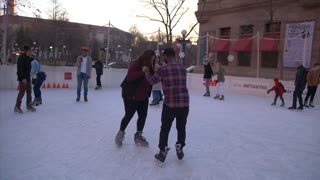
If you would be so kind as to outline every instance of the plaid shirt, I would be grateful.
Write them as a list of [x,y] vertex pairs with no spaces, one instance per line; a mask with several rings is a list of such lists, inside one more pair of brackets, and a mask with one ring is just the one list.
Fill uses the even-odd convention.
[[187,83],[187,73],[185,67],[181,64],[175,61],[172,61],[165,65],[160,67],[160,68],[153,76],[149,73],[148,72],[146,76],[151,85],[158,83],[158,82],[162,82],[162,85],[165,98],[164,100],[164,104],[171,108],[180,108],[189,107],[189,95],[186,83]]

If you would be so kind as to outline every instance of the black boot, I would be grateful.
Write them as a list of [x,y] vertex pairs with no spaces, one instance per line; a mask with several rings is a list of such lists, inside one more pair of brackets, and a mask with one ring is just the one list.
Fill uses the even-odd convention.
[[179,160],[182,160],[184,158],[184,154],[182,145],[180,144],[176,144],[175,148],[176,146],[176,153]]
[[308,104],[307,106],[308,102],[306,100],[304,103],[304,107],[309,108]]
[[312,101],[310,101],[309,106],[309,107],[314,108],[316,106],[314,106]]
[[162,151],[160,150],[158,154],[155,154],[155,158],[161,162],[164,162],[168,153],[168,151],[171,149],[167,147],[166,147],[164,151]]

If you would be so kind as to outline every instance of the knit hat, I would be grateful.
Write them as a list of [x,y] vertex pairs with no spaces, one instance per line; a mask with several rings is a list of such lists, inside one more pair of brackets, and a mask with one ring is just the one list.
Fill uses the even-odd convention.
[[279,78],[274,78],[274,82],[279,82]]

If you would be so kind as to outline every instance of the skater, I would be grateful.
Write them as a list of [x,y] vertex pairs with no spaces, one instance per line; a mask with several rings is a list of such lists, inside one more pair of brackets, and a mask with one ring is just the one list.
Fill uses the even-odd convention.
[[175,52],[173,48],[166,48],[163,53],[163,57],[167,65],[162,66],[152,77],[152,73],[148,72],[148,67],[144,67],[144,71],[147,72],[147,78],[150,84],[155,84],[162,81],[163,90],[164,94],[164,101],[161,118],[162,125],[161,126],[159,141],[159,146],[160,152],[154,156],[161,162],[165,161],[167,154],[169,150],[168,145],[168,138],[173,121],[176,119],[177,137],[177,141],[175,147],[177,156],[179,160],[183,159],[184,155],[183,149],[185,145],[186,135],[186,127],[187,119],[189,111],[189,95],[186,83],[187,81],[187,73],[185,68],[182,64],[178,63],[175,59]]
[[206,91],[206,93],[202,96],[205,96],[210,97],[210,93],[209,84],[212,78],[213,72],[210,64],[208,60],[206,59],[205,58],[204,65],[204,77],[203,77],[205,81]]
[[151,67],[155,57],[155,52],[151,50],[145,50],[138,58],[138,59],[132,62],[129,67],[127,75],[121,85],[122,89],[122,94],[125,110],[125,114],[122,120],[120,125],[120,129],[117,134],[115,138],[115,143],[120,146],[122,145],[124,139],[125,133],[126,128],[136,112],[138,113],[137,130],[134,136],[134,140],[135,144],[147,147],[149,144],[145,137],[143,135],[143,131],[146,121],[149,103],[148,99],[151,93],[151,86],[145,77],[145,73],[143,71],[143,66]]
[[36,57],[36,54],[34,53],[33,52],[32,56],[31,69],[32,81],[34,93],[34,97],[35,97],[33,102],[32,103],[33,106],[38,106],[42,104],[41,87],[43,83],[46,79],[46,73],[41,71],[41,66],[39,62]]
[[103,74],[103,65],[96,57],[94,60],[95,64],[91,67],[95,68],[97,77],[96,76],[96,81],[97,85],[95,89],[96,90],[100,89],[102,88],[101,83],[101,77]]
[[[309,107],[314,107],[313,101],[317,90],[317,86],[318,86],[320,82],[320,77],[319,79],[320,73],[320,64],[316,63],[312,69],[308,72],[307,78],[307,82],[308,86],[307,85],[308,90],[306,98],[305,96],[304,106],[308,108]],[[309,97],[310,99],[309,105],[308,106]]]
[[30,47],[28,46],[24,46],[24,53],[21,54],[18,59],[17,66],[17,79],[19,82],[19,92],[16,100],[16,104],[14,110],[17,113],[23,113],[21,106],[22,100],[25,94],[26,92],[27,94],[27,98],[26,103],[27,111],[31,112],[35,112],[36,110],[31,104],[32,99],[31,90],[31,77],[30,79],[31,73],[31,58],[32,52]]
[[217,93],[215,97],[213,98],[215,99],[224,100],[224,90],[225,74],[224,76],[225,72],[225,71],[222,67],[221,63],[217,62],[219,63],[216,63],[216,72],[212,76],[217,75]]
[[91,77],[92,59],[88,54],[89,48],[85,47],[82,47],[81,49],[81,53],[82,55],[77,58],[77,62],[76,64],[78,68],[77,71],[77,97],[76,101],[78,102],[80,101],[81,93],[81,88],[83,82],[84,88],[84,101],[87,102],[88,100],[87,96],[88,94],[88,81]]
[[281,107],[284,107],[285,105],[285,103],[283,97],[283,93],[286,92],[286,91],[282,83],[278,81],[280,80],[277,78],[275,78],[274,81],[275,85],[270,89],[267,91],[268,95],[271,91],[275,91],[275,93],[274,102],[270,105],[275,106],[278,98],[279,96],[282,102]]
[[[162,86],[161,82],[158,83],[153,85],[152,88],[153,100],[151,104],[150,104],[151,106],[155,105],[159,105],[160,102],[162,98]],[[155,61],[154,66],[153,66],[156,73],[159,70],[160,66],[160,64],[159,63]]]
[[299,99],[299,105],[298,110],[303,110],[303,103],[302,94],[306,86],[306,76],[307,72],[305,68],[303,66],[301,62],[297,63],[297,69],[295,81],[295,89],[293,95],[293,105],[287,109],[293,110],[297,109],[297,99]]

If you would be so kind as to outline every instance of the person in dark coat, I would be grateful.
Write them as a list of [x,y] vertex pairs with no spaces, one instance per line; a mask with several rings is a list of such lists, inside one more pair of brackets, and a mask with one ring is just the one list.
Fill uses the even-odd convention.
[[97,77],[96,78],[97,85],[95,89],[97,90],[102,88],[101,81],[101,77],[103,74],[103,67],[104,67],[102,63],[96,58],[94,60],[95,64],[91,67],[95,68]]
[[297,99],[299,99],[299,106],[298,110],[303,110],[303,103],[302,94],[306,86],[307,82],[306,78],[307,72],[303,65],[301,63],[297,63],[297,69],[295,81],[295,89],[293,95],[293,105],[287,109],[293,109],[291,110],[297,109]]
[[18,59],[17,66],[17,81],[19,81],[19,92],[16,100],[16,104],[14,110],[15,112],[19,113],[23,113],[21,106],[22,100],[25,94],[26,93],[27,93],[27,97],[26,104],[27,110],[31,112],[35,112],[37,110],[31,105],[32,97],[32,93],[31,95],[32,90],[31,79],[31,61],[32,51],[30,47],[25,45],[24,49],[24,53],[21,54]]
[[284,107],[285,105],[285,104],[284,100],[283,95],[285,91],[285,89],[282,83],[278,81],[280,80],[277,78],[275,78],[274,81],[275,85],[270,89],[267,91],[268,95],[271,91],[275,91],[275,93],[274,102],[270,105],[275,106],[278,98],[279,96],[282,102],[281,107]]
[[206,94],[205,92],[204,96],[208,96],[209,98],[210,94],[209,84],[212,78],[213,72],[212,68],[208,60],[205,60],[204,63],[204,75],[203,77],[205,81],[206,90]]
[[148,81],[145,76],[145,72],[143,71],[143,67],[146,66],[151,68],[154,60],[156,56],[154,50],[145,50],[138,58],[138,59],[132,62],[129,67],[127,75],[121,85],[122,89],[122,95],[124,103],[125,109],[125,114],[121,122],[120,129],[117,134],[115,138],[115,143],[120,146],[121,146],[124,139],[125,133],[126,128],[136,112],[138,113],[137,130],[134,136],[134,140],[137,145],[145,146],[149,146],[148,142],[144,136],[142,136],[144,127],[146,121],[149,103],[149,98],[151,94],[151,85]]

